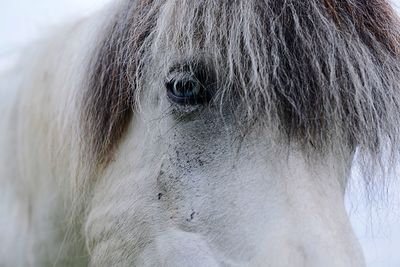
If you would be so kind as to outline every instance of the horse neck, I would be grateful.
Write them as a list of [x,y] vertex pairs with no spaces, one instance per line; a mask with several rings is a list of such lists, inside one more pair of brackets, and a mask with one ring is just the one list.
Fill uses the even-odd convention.
[[[39,255],[38,248],[42,251],[55,251],[47,255],[61,256],[58,260],[63,261],[62,255],[56,251],[83,250],[84,244],[72,244],[69,248],[62,239],[69,232],[80,232],[71,228],[80,226],[73,224],[72,216],[73,210],[71,181],[76,179],[78,160],[76,144],[73,140],[77,140],[77,121],[78,117],[74,100],[76,94],[81,90],[81,73],[84,73],[85,61],[89,48],[93,46],[93,36],[96,32],[97,17],[58,28],[48,36],[34,44],[26,51],[36,51],[23,54],[13,70],[0,78],[0,109],[2,116],[0,123],[0,145],[2,149],[0,156],[0,181],[3,185],[0,194],[6,200],[0,199],[0,215],[4,212],[5,221],[0,221],[0,226],[11,231],[2,231],[5,236],[0,235],[1,240],[10,240],[5,245],[6,250],[4,259],[21,259],[21,262],[10,262],[10,266],[26,266],[26,264],[42,266],[47,261],[54,262],[58,259],[50,259]],[[15,257],[15,252],[19,255],[35,255],[33,259]],[[69,266],[80,266],[80,262],[69,262]],[[85,257],[77,255],[77,259],[85,261]],[[67,230],[65,225],[71,225]],[[40,257],[42,262],[36,262]],[[0,245],[0,252],[4,250]]]

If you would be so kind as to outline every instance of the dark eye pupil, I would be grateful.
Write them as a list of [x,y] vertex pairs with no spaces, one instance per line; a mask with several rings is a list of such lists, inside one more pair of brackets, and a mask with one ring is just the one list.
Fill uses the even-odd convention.
[[173,91],[174,95],[175,95],[179,97],[184,97],[186,98],[191,97],[195,97],[199,92],[198,88],[198,84],[194,81],[190,80],[179,80],[174,82],[174,86]]
[[179,77],[179,76],[172,79],[166,83],[167,93],[170,100],[176,103],[180,104],[191,105],[202,104],[208,100],[206,92],[199,80],[191,75],[184,75]]

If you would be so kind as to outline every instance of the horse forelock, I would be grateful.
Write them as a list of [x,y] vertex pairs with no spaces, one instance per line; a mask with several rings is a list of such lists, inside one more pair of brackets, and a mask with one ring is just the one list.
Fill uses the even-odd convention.
[[400,121],[400,91],[398,79],[400,73],[399,48],[400,37],[398,19],[386,0],[311,0],[307,1],[287,0],[245,0],[225,1],[221,0],[189,1],[145,0],[139,1],[127,1],[114,18],[90,64],[87,90],[84,96],[82,118],[84,137],[91,152],[99,162],[107,162],[129,124],[135,104],[135,100],[147,73],[151,72],[144,63],[154,58],[170,63],[204,57],[215,73],[219,90],[217,96],[233,103],[240,103],[240,112],[245,114],[248,121],[262,121],[268,125],[272,125],[284,136],[319,151],[334,147],[339,142],[347,146],[357,146],[372,154],[377,154],[388,139],[396,150],[398,144]]
[[143,54],[143,44],[155,25],[155,12],[152,0],[142,0],[135,4],[128,2],[120,8],[120,12],[115,15],[105,32],[104,36],[94,54],[88,69],[87,89],[84,93],[82,104],[82,115],[81,120],[85,153],[90,156],[98,163],[106,163],[112,159],[112,154],[118,142],[122,137],[131,119],[133,112],[135,88],[140,75],[136,76],[140,71],[139,65]]

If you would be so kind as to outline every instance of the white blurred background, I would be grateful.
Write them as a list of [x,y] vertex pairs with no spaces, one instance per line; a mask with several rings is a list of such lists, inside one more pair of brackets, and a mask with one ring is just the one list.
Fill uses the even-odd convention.
[[[103,6],[108,0],[0,0],[0,70],[7,68],[16,60],[21,49],[27,49],[27,44],[40,37],[42,33],[47,31],[50,27],[78,17],[86,16]],[[347,205],[351,219],[364,251],[368,267],[400,267],[400,194],[399,183],[391,185],[392,190],[389,191],[387,199],[383,198],[372,206],[367,204],[357,186],[360,175],[355,174],[353,185],[347,196]],[[392,3],[400,13],[400,0],[393,0]]]

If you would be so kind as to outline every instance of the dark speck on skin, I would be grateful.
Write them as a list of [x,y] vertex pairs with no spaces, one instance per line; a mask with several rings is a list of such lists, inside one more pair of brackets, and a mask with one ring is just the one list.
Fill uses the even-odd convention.
[[197,213],[193,211],[190,215],[190,218],[186,219],[188,221],[186,222],[191,222],[194,218],[194,217],[196,214]]
[[162,200],[161,199],[163,195],[164,194],[160,193],[158,195],[158,200]]

